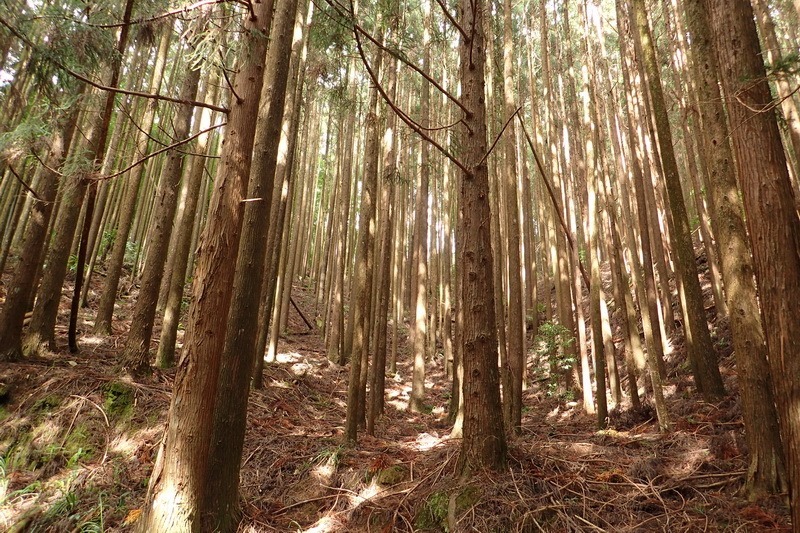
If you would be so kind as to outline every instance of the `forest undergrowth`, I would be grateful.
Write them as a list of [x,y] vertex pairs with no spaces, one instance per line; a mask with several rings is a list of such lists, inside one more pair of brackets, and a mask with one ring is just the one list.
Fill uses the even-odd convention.
[[[729,395],[718,404],[704,403],[693,391],[678,338],[669,362],[668,405],[675,424],[671,433],[659,434],[654,411],[648,407],[634,413],[622,405],[613,411],[608,430],[597,431],[595,417],[585,414],[580,403],[552,392],[548,379],[530,369],[531,385],[525,393],[522,433],[510,439],[510,460],[505,473],[479,473],[466,481],[455,477],[459,440],[450,438],[447,409],[450,387],[440,349],[428,367],[425,414],[407,412],[411,370],[408,341],[404,334],[396,374],[387,378],[386,414],[377,425],[375,436],[362,436],[356,449],[343,446],[347,369],[328,362],[319,331],[310,331],[292,309],[288,329],[280,343],[278,361],[265,367],[264,389],[251,392],[240,485],[244,515],[240,531],[367,532],[416,531],[545,532],[578,531],[790,531],[785,504],[778,498],[752,502],[741,495],[746,466],[744,437],[734,367],[725,324],[715,327],[717,345],[725,355],[721,368]],[[174,372],[156,370],[149,379],[136,381],[119,373],[120,356],[133,296],[121,299],[113,336],[104,339],[83,333],[80,354],[70,354],[67,347],[0,368],[0,529],[11,531],[125,531],[133,528],[141,511],[167,415]],[[296,285],[293,298],[307,315],[314,314],[314,294]],[[63,343],[68,314],[66,300],[59,316],[58,339]],[[84,309],[85,321],[94,315],[91,309]]]

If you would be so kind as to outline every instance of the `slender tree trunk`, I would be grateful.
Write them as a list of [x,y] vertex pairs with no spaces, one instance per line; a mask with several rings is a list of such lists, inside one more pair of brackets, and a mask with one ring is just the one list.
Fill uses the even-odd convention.
[[[182,207],[181,212],[176,214],[176,230],[171,248],[172,251],[168,269],[172,272],[166,289],[167,293],[156,360],[156,365],[160,368],[169,368],[175,365],[175,349],[186,280],[185,272],[192,252],[190,248],[195,218],[198,213],[198,201],[200,200],[203,177],[206,170],[206,160],[202,157],[195,157],[191,163],[191,167],[185,175],[179,202]],[[195,114],[195,122],[199,128],[206,128],[210,126],[215,115],[206,108]],[[213,147],[209,144],[209,133],[199,137],[193,149],[201,154],[210,154]],[[212,88],[210,101],[217,101],[217,85],[210,83]]]
[[80,107],[76,105],[62,131],[57,131],[50,140],[49,152],[47,160],[49,168],[43,168],[39,182],[38,199],[34,204],[28,227],[22,244],[20,257],[6,297],[6,302],[0,317],[0,360],[8,361],[18,359],[22,354],[22,332],[25,315],[28,310],[31,296],[35,291],[36,275],[47,237],[47,232],[57,191],[59,179],[57,174],[49,169],[58,169],[62,164],[77,124]]
[[506,421],[508,426],[518,433],[521,427],[523,377],[527,357],[525,316],[525,290],[522,279],[523,273],[521,248],[522,244],[516,165],[516,127],[517,121],[512,118],[516,110],[513,73],[514,65],[511,0],[504,0],[503,17],[503,79],[504,115],[510,122],[504,134],[503,176],[505,192],[505,207],[507,218],[508,260],[508,290],[509,294],[507,332],[506,331],[509,381],[510,387],[505,396]]
[[[348,443],[353,444],[357,441],[357,430],[366,401],[365,392],[361,386],[365,382],[366,363],[368,363],[371,302],[376,233],[376,202],[380,137],[378,119],[378,99],[377,90],[372,88],[366,121],[366,140],[363,185],[361,193],[360,231],[351,304],[355,311],[353,318],[352,350],[350,354],[350,363],[345,428],[345,438]],[[377,79],[380,74],[383,54],[379,50],[371,66]],[[379,22],[378,32],[384,31]]]
[[677,265],[677,273],[681,282],[680,297],[684,320],[684,332],[688,358],[692,364],[696,387],[705,398],[710,400],[721,397],[725,392],[707,324],[691,236],[672,141],[671,131],[654,46],[649,28],[644,0],[632,0],[632,10],[643,52],[643,60],[648,77],[650,93],[653,101],[653,110],[657,126],[661,158],[673,221],[672,231]]
[[[80,243],[77,255],[76,276],[73,291],[68,332],[68,340],[70,351],[74,353],[78,351],[77,340],[77,328],[78,314],[80,310],[80,300],[88,249],[89,237],[98,187],[97,183],[90,183],[85,186],[87,190],[86,195],[84,220],[80,235]],[[105,104],[100,123],[93,132],[94,135],[90,142],[91,158],[93,162],[92,171],[96,172],[101,166],[106,147],[116,96],[114,92],[109,92],[106,96]],[[123,24],[120,34],[116,52],[113,60],[109,85],[114,88],[118,85],[122,63],[127,45],[130,29],[129,25],[135,0],[127,0],[123,17]]]
[[[115,237],[98,308],[94,328],[96,333],[108,335],[112,332],[113,311],[117,298],[117,293],[129,236],[136,210],[137,199],[145,168],[145,164],[140,164],[122,178],[129,181],[121,206],[120,218],[115,230]],[[156,107],[155,102],[145,102],[145,109],[136,138],[134,157],[141,158],[146,155],[155,116]],[[168,27],[165,31],[160,44],[153,73],[149,88],[149,92],[158,94],[163,78],[172,27]]]
[[[644,192],[645,183],[640,163],[643,159],[641,152],[642,148],[635,140],[633,119],[637,109],[636,102],[632,102],[634,92],[630,82],[630,73],[623,63],[623,80],[627,91],[626,108],[627,121],[630,131],[628,139],[630,147],[632,172],[641,242],[641,263],[643,272],[644,284],[639,286],[639,298],[643,328],[645,335],[645,344],[647,351],[647,364],[652,384],[654,400],[660,431],[667,431],[671,425],[663,393],[662,380],[663,355],[661,337],[657,322],[657,299],[648,226],[647,204]],[[615,4],[620,33],[624,35],[623,26],[626,20],[623,0],[616,0]],[[626,38],[621,40],[620,54],[624,62],[628,55]]]
[[[180,150],[175,149],[170,152],[162,173],[155,203],[155,213],[151,220],[148,235],[150,247],[144,269],[123,356],[127,367],[138,374],[149,368],[150,360],[149,354],[161,282],[162,272],[167,260],[172,227],[177,206],[178,188],[183,171],[184,157]],[[194,106],[183,104],[175,119],[174,138],[183,139],[188,138]],[[198,91],[200,76],[200,69],[196,68],[189,71],[183,82],[180,93],[181,100],[188,101],[194,100]]]

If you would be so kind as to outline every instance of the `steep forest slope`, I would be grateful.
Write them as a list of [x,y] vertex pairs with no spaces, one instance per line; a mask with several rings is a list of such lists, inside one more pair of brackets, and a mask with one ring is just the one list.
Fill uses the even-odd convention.
[[[659,434],[653,408],[613,411],[609,430],[595,431],[595,419],[583,413],[578,402],[548,394],[548,378],[530,366],[535,379],[525,393],[523,431],[511,441],[511,460],[508,472],[483,473],[464,483],[453,477],[459,440],[449,438],[447,415],[448,392],[441,358],[431,362],[427,413],[413,414],[405,410],[410,395],[408,346],[403,346],[397,374],[387,383],[387,411],[373,437],[362,436],[356,449],[342,446],[347,370],[327,360],[322,339],[293,312],[281,343],[278,363],[266,366],[265,389],[251,392],[241,484],[245,516],[240,531],[790,531],[782,501],[749,502],[739,495],[746,469],[743,429],[731,356],[722,361],[722,371],[731,395],[718,404],[700,403],[691,392],[688,369],[673,366],[670,370],[669,407],[675,418],[674,432]],[[63,347],[57,352],[0,368],[2,419],[0,423],[0,528],[12,531],[126,531],[136,524],[165,424],[173,373],[157,371],[151,379],[135,381],[118,373],[121,325],[118,334],[103,340],[82,336],[82,353],[73,356]],[[300,309],[313,310],[313,295],[298,285],[295,289]],[[716,342],[722,347],[729,341],[723,324]]]

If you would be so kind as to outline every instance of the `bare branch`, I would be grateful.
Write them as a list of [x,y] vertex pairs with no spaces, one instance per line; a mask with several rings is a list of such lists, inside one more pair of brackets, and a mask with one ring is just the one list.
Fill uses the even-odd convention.
[[442,0],[436,0],[437,3],[441,8],[445,16],[451,23],[459,32],[461,35],[465,40],[468,36],[464,29],[461,27],[449,11],[447,7]]
[[[236,100],[237,104],[241,104],[245,101],[235,92],[234,85],[231,80],[230,80],[226,69],[222,67],[222,72],[225,80],[232,94]],[[224,63],[224,58],[220,49],[217,49],[219,54]]]
[[128,23],[123,22],[107,24],[98,24],[69,18],[65,19],[73,23],[101,29],[112,29],[121,27],[127,25],[132,25],[143,24],[156,21],[183,13],[187,13],[196,9],[209,5],[228,3],[236,3],[249,6],[249,2],[242,0],[199,0],[199,1],[149,17],[132,20]]
[[[554,207],[567,240],[571,248],[577,256],[577,249],[568,226],[563,216],[562,210],[548,178],[548,174],[546,172],[535,148],[521,116],[517,112],[517,117],[521,125],[528,144],[534,156],[536,163]],[[587,287],[590,287],[590,279],[586,270],[582,262],[578,259],[578,265],[585,283]]]
[[[157,100],[189,105],[211,109],[223,113],[228,113],[229,109],[219,106],[197,101],[190,101],[158,94],[127,90],[117,87],[106,86],[76,72],[70,69],[64,64],[52,57],[47,59],[68,74],[86,83],[91,86],[101,90],[116,93]],[[0,25],[5,26],[13,34],[20,39],[31,48],[37,48],[37,46],[19,31],[7,22],[4,18],[0,17]]]
[[514,113],[508,118],[506,122],[489,149],[479,162],[478,165],[482,164],[488,157],[494,149],[513,118],[518,115],[522,108],[523,107],[518,107]]
[[[124,104],[120,104],[120,110],[137,130],[148,138],[152,142],[164,147],[170,144],[159,139],[150,133],[145,131],[136,121],[131,112]],[[220,156],[180,150],[179,152],[185,155],[208,158],[211,159],[218,159]],[[175,139],[159,125],[159,130],[170,138],[173,143]]]
[[43,201],[38,195],[22,178],[16,171],[10,163],[7,167],[14,176],[25,189],[38,201]]
[[369,40],[382,50],[388,53],[406,65],[419,74],[451,101],[459,107],[466,113],[469,113],[468,108],[457,98],[443,87],[435,80],[431,77],[418,66],[382,44],[358,24],[354,22],[353,28],[365,36]]
[[112,179],[119,176],[144,163],[148,160],[160,154],[185,144],[206,133],[218,128],[225,126],[228,122],[223,122],[219,124],[211,126],[192,135],[180,141],[171,144],[151,153],[144,157],[136,161],[127,167],[115,173],[109,175],[92,178],[93,180],[98,181]]
[[421,137],[437,149],[463,171],[468,174],[472,173],[467,167],[446,149],[425,133],[424,129],[412,119],[394,103],[381,85],[376,74],[370,65],[364,52],[361,40],[359,36],[359,32],[354,23],[353,31],[357,46],[358,51],[364,65],[376,89],[389,107],[413,130]]

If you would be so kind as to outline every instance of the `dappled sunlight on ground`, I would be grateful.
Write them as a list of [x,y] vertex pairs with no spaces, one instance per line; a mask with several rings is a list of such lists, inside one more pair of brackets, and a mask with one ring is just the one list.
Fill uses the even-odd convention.
[[[320,332],[309,333],[292,310],[287,331],[279,343],[276,363],[264,364],[264,389],[251,391],[241,474],[243,532],[293,531],[309,533],[415,531],[691,531],[712,530],[787,531],[785,510],[773,500],[759,504],[758,513],[737,492],[742,483],[744,464],[742,425],[735,397],[712,405],[697,400],[685,368],[681,368],[682,344],[674,341],[665,392],[676,430],[666,435],[658,433],[652,406],[639,412],[621,409],[611,415],[610,429],[597,432],[595,417],[585,414],[581,404],[548,388],[549,375],[538,375],[525,392],[521,435],[509,437],[509,469],[498,473],[478,472],[466,483],[456,470],[461,439],[451,439],[448,420],[449,384],[438,354],[426,372],[425,414],[407,411],[412,371],[407,340],[401,342],[397,373],[386,378],[386,412],[377,422],[374,437],[360,431],[357,447],[343,445],[348,369],[328,362]],[[0,448],[4,460],[0,474],[0,529],[7,528],[30,511],[53,531],[78,531],[102,520],[105,530],[116,531],[136,522],[164,429],[174,371],[156,371],[150,379],[141,382],[115,376],[126,324],[115,324],[116,336],[106,338],[90,335],[79,338],[83,353],[67,357],[61,352],[0,369],[0,381],[13,382],[18,389],[0,421]],[[314,295],[297,288],[293,295],[301,309],[313,309]],[[730,390],[736,390],[731,361],[723,361],[723,375]],[[8,452],[13,447],[34,450],[32,457]],[[131,299],[119,311],[125,317]]]

